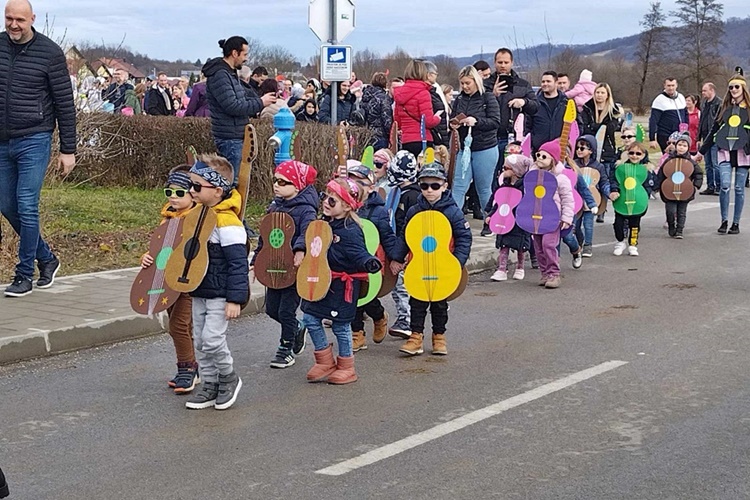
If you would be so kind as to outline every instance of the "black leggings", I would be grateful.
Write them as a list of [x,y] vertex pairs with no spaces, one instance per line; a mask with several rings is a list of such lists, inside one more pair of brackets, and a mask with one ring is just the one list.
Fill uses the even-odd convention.
[[628,216],[625,216],[615,212],[614,230],[617,241],[621,242],[625,240],[625,225],[626,221],[629,231],[629,235],[628,244],[631,246],[637,246],[641,219],[644,214]]
[[448,317],[448,304],[447,300],[443,300],[435,302],[424,302],[412,297],[409,301],[411,313],[411,331],[414,333],[424,333],[425,322],[428,309],[430,310],[432,323],[432,330],[433,334],[445,334]]
[[370,302],[356,309],[355,319],[352,321],[351,326],[353,332],[364,331],[364,316],[365,312],[374,321],[379,321],[383,319],[385,315],[385,311],[379,299],[375,298]]

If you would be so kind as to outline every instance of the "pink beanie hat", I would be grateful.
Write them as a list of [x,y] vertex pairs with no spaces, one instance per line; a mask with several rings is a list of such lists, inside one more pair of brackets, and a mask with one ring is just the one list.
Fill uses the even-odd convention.
[[539,148],[539,152],[544,151],[551,155],[556,163],[560,162],[561,151],[560,147],[559,140],[556,140],[545,143]]

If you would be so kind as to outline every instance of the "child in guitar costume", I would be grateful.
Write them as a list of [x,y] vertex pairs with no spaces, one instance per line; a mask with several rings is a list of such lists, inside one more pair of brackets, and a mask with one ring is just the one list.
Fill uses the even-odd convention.
[[[321,301],[311,302],[303,299],[301,308],[304,313],[303,320],[314,346],[315,364],[307,374],[308,382],[320,382],[327,378],[329,383],[338,385],[351,383],[357,380],[354,364],[351,323],[356,316],[356,304],[360,289],[360,281],[368,279],[368,274],[380,271],[382,264],[377,258],[367,252],[363,233],[356,212],[362,205],[366,193],[353,179],[339,179],[330,180],[326,187],[326,196],[323,202],[324,220],[329,221],[333,235],[333,242],[328,251],[327,257],[333,280],[327,295]],[[338,359],[334,361],[332,346],[328,341],[322,323],[324,318],[330,320],[338,345]]]
[[[462,211],[456,204],[447,185],[447,173],[440,163],[428,163],[423,166],[418,177],[421,192],[416,205],[410,208],[406,216],[404,228],[416,214],[424,211],[435,210],[443,214],[450,222],[453,241],[453,254],[463,269],[468,260],[472,242],[471,228]],[[432,325],[432,353],[438,355],[447,355],[445,335],[448,318],[448,300],[427,302],[410,297],[411,319],[411,335],[399,351],[412,356],[424,353],[423,344],[425,321],[428,309],[430,310]],[[410,250],[404,233],[400,233],[398,262],[403,262]]]
[[[598,144],[595,137],[591,135],[584,135],[577,140],[575,158],[576,165],[580,168],[591,168],[595,170],[599,173],[599,180],[596,187],[599,193],[604,200],[609,199],[610,194],[610,184],[607,167],[595,159]],[[598,214],[598,205],[596,210],[592,208],[589,210],[584,209],[582,216],[576,222],[576,237],[583,243],[582,257],[589,258],[593,256],[593,248],[594,216]]]
[[[372,222],[378,230],[381,245],[387,258],[391,260],[395,259],[397,255],[397,240],[394,232],[390,225],[388,213],[385,207],[385,202],[374,188],[375,177],[374,172],[362,164],[347,167],[349,177],[357,182],[365,192],[366,197],[362,207],[357,211],[357,215]],[[355,318],[351,325],[353,333],[353,352],[367,349],[364,328],[364,314],[371,318],[374,324],[373,339],[374,343],[381,343],[388,332],[388,316],[379,299],[375,297],[371,302],[357,308]]]
[[568,247],[572,257],[572,268],[579,269],[582,265],[583,247],[582,249],[583,238],[577,229],[580,225],[584,215],[589,214],[592,216],[592,231],[593,229],[593,216],[598,210],[598,205],[595,200],[582,173],[577,168],[570,156],[566,160],[567,164],[563,166],[568,170],[576,171],[574,190],[581,198],[583,202],[582,210],[575,214],[573,224],[575,230],[569,231],[566,235],[562,237],[562,241]]
[[531,235],[541,274],[540,286],[552,289],[560,288],[560,278],[559,255],[557,249],[560,242],[560,236],[561,230],[566,229],[574,222],[574,203],[571,182],[563,172],[564,167],[560,160],[561,151],[559,141],[551,141],[542,145],[536,155],[536,161],[530,166],[530,172],[538,169],[548,171],[556,177],[557,183],[557,189],[553,196],[560,212],[560,225],[555,231],[541,235]]
[[[173,341],[177,359],[177,375],[167,383],[177,395],[191,392],[197,383],[200,383],[198,367],[195,357],[193,345],[192,318],[192,299],[189,294],[181,293],[176,301],[167,311],[169,319],[168,332]],[[183,217],[196,205],[189,191],[191,183],[189,173],[190,165],[181,165],[173,169],[169,174],[164,191],[169,200],[161,210],[162,224],[169,219]],[[154,257],[147,251],[141,258],[141,267],[145,269],[154,264]]]
[[[615,245],[613,253],[617,256],[621,256],[627,247],[630,256],[639,256],[637,245],[640,229],[640,222],[647,209],[640,214],[628,215],[624,215],[615,211],[614,231],[617,242]],[[647,152],[643,144],[636,142],[627,148],[628,158],[627,162],[619,164],[615,169],[614,175],[610,178],[610,200],[615,201],[620,197],[621,187],[616,177],[617,169],[622,168],[629,164],[648,164],[645,159]],[[644,189],[647,189],[649,179],[648,176],[642,185]],[[625,241],[626,235],[627,230],[628,242]]]
[[[665,204],[666,216],[669,236],[678,239],[683,239],[683,232],[686,220],[687,207],[688,203],[694,199],[695,193],[687,199],[678,201],[666,199],[664,189],[660,189],[661,197]],[[691,139],[689,135],[683,133],[677,140],[673,151],[670,152],[665,160],[665,162],[675,158],[681,158],[691,163],[693,167],[693,172],[689,179],[697,190],[702,186],[703,178],[703,172],[697,164],[692,158],[690,153],[691,143]],[[661,186],[667,179],[663,169],[660,168],[657,178],[658,185]]]
[[[313,185],[318,172],[311,166],[298,161],[291,160],[280,163],[274,171],[274,199],[265,213],[280,212],[288,214],[293,219],[295,229],[291,244],[294,255],[294,266],[298,267],[305,253],[305,233],[310,222],[316,219],[319,202],[319,196]],[[295,284],[282,289],[267,288],[266,293],[266,314],[281,325],[281,334],[279,347],[269,367],[283,369],[295,364],[295,358],[304,350],[307,331],[303,323],[297,319],[297,309],[300,303],[300,298]],[[257,247],[250,263],[252,270],[256,259],[264,244],[263,239],[259,238]]]
[[[531,248],[531,235],[516,224],[509,233],[496,235],[496,246],[499,250],[497,271],[491,277],[491,281],[507,281],[508,260],[511,248],[517,251],[517,263],[513,276],[513,280],[522,280],[525,276],[525,252]],[[499,175],[497,180],[499,185],[498,189],[504,186],[510,186],[523,192],[523,178],[532,163],[531,159],[520,154],[511,154],[505,158],[502,171]],[[494,201],[494,194],[486,208],[487,217],[485,221],[488,225],[491,217],[499,208]]]
[[226,334],[228,320],[239,317],[241,306],[249,300],[249,292],[247,250],[247,236],[242,221],[238,218],[241,208],[241,196],[237,190],[232,188],[234,173],[232,165],[225,159],[216,155],[201,155],[190,171],[191,185],[191,194],[196,201],[214,210],[217,216],[217,223],[208,240],[208,268],[205,276],[198,288],[191,293],[193,300],[193,314],[194,342],[203,382],[200,390],[187,401],[186,408],[201,409],[213,407],[218,410],[225,410],[233,405],[242,386],[242,381],[234,370],[233,359],[227,344]]
[[[391,225],[398,239],[403,238],[406,224],[406,215],[409,209],[417,204],[417,200],[421,193],[418,184],[416,184],[418,169],[416,157],[407,151],[403,150],[398,152],[388,166],[387,175],[389,190],[386,199],[386,207],[391,221]],[[403,279],[403,271],[401,271],[391,295],[397,309],[397,319],[389,330],[389,335],[407,340],[411,333],[411,320],[409,303],[410,297],[406,290]]]

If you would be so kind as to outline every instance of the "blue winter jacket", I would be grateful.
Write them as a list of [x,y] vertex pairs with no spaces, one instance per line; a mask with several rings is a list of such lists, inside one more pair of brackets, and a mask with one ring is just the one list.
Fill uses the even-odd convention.
[[[293,219],[295,226],[295,232],[291,242],[293,252],[301,251],[305,251],[306,247],[305,242],[305,235],[308,225],[317,218],[317,211],[319,203],[319,196],[314,186],[311,185],[304,188],[293,198],[288,200],[278,197],[273,200],[265,213],[278,212],[288,213]],[[259,236],[257,247],[251,260],[251,265],[254,265],[257,256],[263,246],[263,239]]]
[[385,202],[377,192],[372,192],[365,201],[363,207],[357,212],[359,216],[372,222],[378,230],[380,238],[380,242],[387,257],[392,260],[397,256],[398,247],[397,238],[391,227],[389,219],[388,213],[385,207]]
[[207,96],[211,117],[211,129],[214,139],[244,139],[245,127],[249,121],[249,117],[255,117],[261,112],[264,106],[260,98],[249,95],[241,83],[236,71],[232,68],[221,58],[215,58],[207,61],[201,70],[207,78]]
[[[462,267],[464,267],[469,258],[472,244],[472,236],[470,226],[466,220],[462,211],[456,204],[449,189],[445,190],[441,198],[433,205],[431,204],[420,194],[417,200],[417,204],[410,209],[407,214],[405,227],[409,222],[417,213],[428,210],[436,210],[444,214],[451,224],[453,243],[453,254],[459,261]],[[410,249],[407,244],[404,235],[399,239],[399,250],[396,261],[403,262]]]
[[[329,221],[334,237],[327,256],[329,265],[333,272],[358,273],[374,273],[383,268],[379,260],[367,252],[361,227],[352,220],[344,219],[335,219]],[[345,283],[340,279],[334,278],[327,294],[322,300],[315,302],[310,302],[303,299],[301,303],[302,312],[321,318],[326,318],[332,320],[350,322],[355,318],[357,300],[361,284],[359,280],[353,280],[352,302],[346,302],[345,297]]]
[[567,105],[568,99],[563,93],[559,93],[557,105],[551,110],[541,90],[537,94],[538,109],[531,119],[531,134],[532,150],[535,152],[544,144],[558,138],[562,135],[563,121]]

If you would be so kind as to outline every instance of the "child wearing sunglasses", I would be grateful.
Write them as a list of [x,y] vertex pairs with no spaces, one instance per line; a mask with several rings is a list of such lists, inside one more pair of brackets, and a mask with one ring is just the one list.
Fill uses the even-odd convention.
[[[406,216],[404,228],[414,216],[422,211],[433,210],[441,212],[451,224],[453,243],[453,254],[458,260],[462,268],[466,265],[470,254],[472,238],[469,222],[465,220],[463,212],[456,204],[447,184],[447,175],[443,166],[438,162],[425,164],[419,173],[418,179],[421,192],[416,205],[410,208]],[[448,300],[426,302],[411,297],[409,302],[411,314],[411,335],[401,348],[400,352],[413,356],[424,353],[423,342],[426,315],[429,308],[431,316],[432,330],[432,355],[447,355],[447,349],[445,335],[448,318]],[[409,249],[404,233],[400,233],[398,262],[403,262],[409,251],[423,251],[420,249]]]
[[[192,322],[192,299],[189,294],[181,293],[174,304],[167,310],[168,318],[168,332],[173,342],[177,360],[177,374],[168,382],[168,386],[173,388],[175,394],[183,394],[190,393],[200,381],[198,365],[196,361],[193,345]],[[162,219],[162,224],[170,219],[183,217],[196,205],[189,192],[190,186],[189,165],[180,165],[170,171],[164,190],[167,202],[161,211]],[[140,264],[143,269],[147,268],[154,264],[154,257],[147,251],[141,258]]]
[[[614,248],[613,254],[617,256],[621,256],[627,247],[630,256],[639,256],[637,245],[639,236],[641,219],[646,212],[635,215],[623,215],[615,212],[614,231],[617,242]],[[628,161],[617,166],[615,170],[616,175],[617,169],[629,164],[640,164],[647,165],[646,155],[647,151],[643,144],[635,142],[627,149],[628,157]],[[615,174],[610,179],[610,200],[615,201],[620,197],[620,186]],[[649,177],[643,182],[643,186],[648,192]],[[627,243],[625,240],[627,235]]]
[[[274,198],[265,213],[282,212],[287,214],[294,220],[295,230],[291,243],[294,254],[294,266],[298,268],[305,254],[305,233],[310,222],[316,220],[319,201],[319,196],[313,185],[318,172],[311,166],[298,161],[291,160],[280,163],[275,169],[273,186]],[[271,368],[283,369],[295,365],[295,357],[304,351],[307,331],[303,323],[297,319],[297,310],[300,304],[300,299],[295,285],[282,289],[266,289],[266,314],[281,325],[281,336],[275,356],[270,363]],[[250,270],[254,268],[256,258],[264,244],[263,238],[259,237],[257,247],[250,263]]]
[[[321,300],[316,302],[302,301],[303,320],[314,346],[315,364],[307,374],[308,382],[319,382],[327,379],[328,383],[340,385],[357,381],[354,363],[351,322],[355,319],[357,299],[359,295],[361,280],[368,280],[368,274],[381,271],[382,263],[367,251],[363,234],[356,211],[361,208],[365,197],[365,190],[353,180],[337,178],[327,183],[323,207],[324,219],[331,225],[333,240],[327,255],[333,279],[327,295]],[[338,345],[338,358],[334,361],[332,344],[329,344],[322,322],[324,318],[329,320]]]
[[529,170],[546,170],[555,176],[557,181],[557,188],[553,196],[555,202],[560,212],[560,224],[555,231],[541,235],[531,235],[541,274],[540,286],[550,289],[559,288],[561,281],[560,276],[559,255],[557,249],[560,242],[560,231],[570,227],[574,219],[574,202],[571,183],[563,172],[564,167],[560,160],[561,148],[558,140],[544,143],[536,154],[536,160],[531,166]]
[[[362,207],[357,212],[358,216],[373,223],[378,231],[380,244],[387,258],[393,261],[397,255],[397,240],[394,232],[390,225],[387,211],[385,207],[385,202],[379,194],[374,189],[375,176],[373,171],[361,164],[348,166],[349,177],[357,182],[365,192],[366,197]],[[373,341],[378,344],[383,341],[388,331],[388,323],[389,317],[377,296],[370,302],[357,308],[355,318],[352,323],[353,337],[353,352],[367,349],[364,327],[364,313],[374,321]]]
[[229,409],[235,402],[243,383],[235,370],[232,356],[227,343],[226,332],[229,320],[239,317],[242,305],[249,301],[249,288],[247,250],[247,234],[239,217],[242,199],[238,191],[232,188],[234,173],[232,165],[224,158],[214,154],[201,156],[190,170],[191,194],[196,201],[215,210],[217,217],[217,223],[208,240],[208,267],[204,278],[199,286],[191,294],[193,298],[193,324],[194,342],[203,382],[200,390],[187,401],[186,407],[190,409],[203,409],[213,407],[217,410]]
[[[666,216],[669,236],[678,239],[683,239],[683,232],[686,220],[687,208],[688,203],[694,199],[695,192],[689,199],[676,201],[666,199],[660,188],[662,201],[665,203]],[[674,149],[668,155],[665,162],[674,158],[681,158],[690,162],[693,166],[693,172],[689,179],[698,191],[703,183],[703,173],[701,169],[693,159],[690,153],[691,143],[691,138],[687,133],[680,136],[676,141]],[[659,187],[667,179],[660,168],[657,180]]]
[[[606,206],[606,201],[610,195],[610,183],[607,169],[605,165],[596,160],[595,155],[598,146],[596,138],[591,135],[584,135],[577,140],[575,158],[575,163],[580,168],[593,168],[598,172],[600,177],[596,187],[601,196],[601,204]],[[592,246],[593,242],[594,222],[594,216],[597,215],[599,208],[585,204],[582,216],[576,220],[576,237],[582,242],[583,246],[581,256],[585,258],[591,258],[593,254]]]

